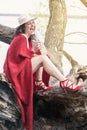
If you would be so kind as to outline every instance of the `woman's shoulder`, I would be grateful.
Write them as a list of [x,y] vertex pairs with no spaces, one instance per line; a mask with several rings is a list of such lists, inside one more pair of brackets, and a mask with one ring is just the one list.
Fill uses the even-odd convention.
[[16,35],[13,40],[12,42],[17,42],[18,41],[23,42],[21,41],[26,41],[26,39],[21,33],[17,35]]
[[20,42],[21,44],[25,42],[26,40],[24,36],[20,33],[21,34],[16,35],[13,40],[12,39],[11,45],[15,45],[18,44],[18,46]]
[[20,33],[14,38],[17,38],[22,39],[20,38],[25,39],[25,36],[21,33]]

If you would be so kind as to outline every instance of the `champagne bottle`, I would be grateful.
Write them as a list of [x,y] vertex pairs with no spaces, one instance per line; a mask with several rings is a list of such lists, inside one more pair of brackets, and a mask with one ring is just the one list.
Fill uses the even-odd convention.
[[41,54],[46,55],[47,53],[47,51],[43,41],[41,36],[38,32],[34,32],[36,33],[32,35],[32,39],[33,47],[36,46],[34,45],[40,42],[41,44],[41,49],[40,50]]

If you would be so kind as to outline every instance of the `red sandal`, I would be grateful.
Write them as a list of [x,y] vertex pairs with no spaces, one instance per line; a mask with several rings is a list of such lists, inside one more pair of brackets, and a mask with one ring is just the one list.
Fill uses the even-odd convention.
[[46,90],[44,91],[50,90],[54,87],[53,86],[49,86],[47,87],[42,80],[36,80],[35,82],[35,86],[37,90]]
[[60,86],[66,94],[66,90],[70,90],[71,92],[75,92],[81,89],[82,88],[84,87],[81,85],[79,85],[74,88],[73,89],[73,85],[72,81],[70,85],[69,82],[71,80],[67,79],[66,80],[60,81]]

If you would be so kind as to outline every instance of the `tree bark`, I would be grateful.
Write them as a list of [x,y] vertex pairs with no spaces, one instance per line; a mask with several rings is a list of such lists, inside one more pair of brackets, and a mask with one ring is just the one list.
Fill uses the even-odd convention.
[[20,110],[18,105],[16,97],[13,89],[12,88],[11,83],[8,83],[8,81],[6,81],[5,76],[2,74],[0,74],[0,130],[24,130],[23,124],[22,123]]
[[[76,77],[76,81],[79,81],[79,79],[83,79],[85,88],[77,92],[73,93],[69,91],[68,90],[66,94],[59,86],[58,88],[58,83],[55,82],[54,84],[54,88],[52,90],[48,91],[42,91],[44,90],[34,92],[34,123],[33,130],[55,130],[62,130],[66,129],[71,130],[73,129],[78,130],[87,130],[87,67],[83,68],[80,68],[80,70],[76,68],[75,72],[74,70],[74,76]],[[7,81],[5,76],[2,74],[0,74],[0,130],[25,130],[22,123],[21,119],[21,115],[20,111],[14,91],[11,84]],[[75,75],[77,75],[77,71],[79,73],[78,77],[76,76]]]
[[87,0],[80,0],[83,4],[87,7]]
[[65,31],[67,18],[66,9],[66,7],[65,0],[49,0],[49,3],[50,15],[48,24],[45,36],[45,45],[47,48],[47,49],[51,56],[52,61],[54,62],[56,66],[62,66],[62,57],[63,53],[64,37]]
[[0,25],[0,41],[4,42],[8,44],[10,44],[10,43],[12,40],[15,30],[16,29],[12,28],[2,25]]

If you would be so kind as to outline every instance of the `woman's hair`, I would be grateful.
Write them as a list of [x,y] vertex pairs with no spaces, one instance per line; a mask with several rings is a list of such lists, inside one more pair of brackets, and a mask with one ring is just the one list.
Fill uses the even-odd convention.
[[[19,26],[16,30],[14,34],[13,38],[19,34],[21,33],[25,33],[25,24],[23,24]],[[28,40],[31,40],[31,36],[30,36]]]
[[25,33],[25,24],[21,25],[17,28],[15,32],[14,37],[20,33]]

